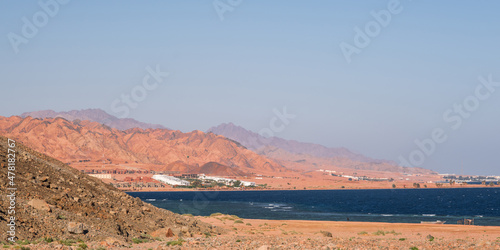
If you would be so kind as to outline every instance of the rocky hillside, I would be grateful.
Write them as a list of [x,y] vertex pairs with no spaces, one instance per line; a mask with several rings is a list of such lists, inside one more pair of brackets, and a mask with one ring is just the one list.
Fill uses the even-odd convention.
[[66,112],[56,112],[52,110],[46,110],[31,112],[27,112],[20,115],[24,118],[30,116],[30,117],[43,119],[46,118],[55,118],[60,117],[70,121],[79,120],[87,120],[92,121],[106,125],[110,127],[115,128],[121,130],[126,130],[132,128],[139,128],[146,129],[151,128],[155,129],[160,128],[165,128],[164,126],[156,124],[143,123],[131,118],[118,118],[109,114],[104,111],[100,109],[88,109],[84,110],[74,110]]
[[352,152],[345,148],[330,148],[317,144],[300,142],[293,140],[288,140],[276,137],[267,138],[232,123],[227,123],[211,128],[206,132],[210,132],[227,137],[240,143],[246,147],[262,155],[288,165],[287,163],[293,162],[293,165],[302,165],[302,169],[313,169],[317,166],[334,166],[342,168],[346,168],[364,170],[370,170],[407,173],[432,173],[432,171],[420,168],[412,168],[402,167],[391,161],[385,160],[373,159],[363,155]]
[[189,217],[185,217],[143,202],[139,198],[134,198],[108,185],[97,179],[81,173],[59,161],[24,146],[19,142],[11,149],[15,150],[16,161],[14,186],[10,185],[7,172],[8,161],[7,154],[9,148],[6,137],[0,136],[0,162],[2,171],[0,173],[0,186],[3,193],[0,197],[0,229],[2,237],[1,241],[6,241],[7,224],[9,220],[8,209],[10,202],[7,196],[7,188],[15,187],[15,198],[16,236],[20,239],[38,239],[42,237],[51,237],[59,239],[80,239],[86,241],[96,241],[105,240],[112,245],[138,238],[145,234],[156,234],[170,230],[174,235],[181,236],[200,235],[204,233],[221,233],[218,229]]
[[[210,133],[206,134],[200,131],[195,131],[188,133],[165,129],[143,129],[135,128],[123,131],[94,122],[76,120],[72,122],[61,118],[55,118],[37,119],[29,117],[23,118],[14,116],[8,118],[0,116],[0,133],[22,142],[34,149],[65,162],[76,162],[81,160],[100,161],[105,161],[122,164],[129,163],[155,164],[159,166],[169,166],[173,163],[184,163],[186,169],[203,170],[213,174],[236,173],[243,175],[254,173],[270,173],[289,171],[281,165],[249,150],[235,142],[224,137]],[[211,171],[210,166],[214,166],[223,172]],[[181,168],[183,164],[174,164],[176,168]],[[205,165],[213,162],[221,165]]]

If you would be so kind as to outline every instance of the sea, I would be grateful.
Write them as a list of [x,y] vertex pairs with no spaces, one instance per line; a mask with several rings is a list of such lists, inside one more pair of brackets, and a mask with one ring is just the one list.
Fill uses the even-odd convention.
[[132,196],[137,197],[157,207],[166,209],[177,213],[208,216],[214,213],[230,214],[249,219],[290,220],[358,221],[369,222],[408,223],[419,223],[423,221],[446,221],[446,224],[457,224],[458,220],[469,219],[474,219],[475,225],[500,226],[500,188],[449,188],[445,189],[383,189],[361,190],[291,190],[269,191],[202,191],[172,192],[128,192]]

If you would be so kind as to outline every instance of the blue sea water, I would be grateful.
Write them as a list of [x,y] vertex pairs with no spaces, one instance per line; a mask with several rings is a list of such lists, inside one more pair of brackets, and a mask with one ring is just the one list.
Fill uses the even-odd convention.
[[296,220],[358,221],[404,223],[419,223],[423,221],[446,221],[446,224],[456,224],[458,220],[466,218],[475,220],[475,225],[489,225],[500,226],[500,188],[457,188],[455,189],[397,189],[375,190],[300,190],[278,191],[247,191],[171,192],[130,192],[129,194],[153,205],[162,208],[178,213],[206,216],[218,212],[225,214],[237,215],[242,218],[257,219]]

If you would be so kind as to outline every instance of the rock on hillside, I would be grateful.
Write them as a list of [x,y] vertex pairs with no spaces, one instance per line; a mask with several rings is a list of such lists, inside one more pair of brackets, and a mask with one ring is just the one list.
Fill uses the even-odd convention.
[[[18,239],[26,239],[31,240],[43,237],[51,237],[59,239],[81,239],[85,241],[103,240],[111,238],[129,242],[132,238],[138,238],[143,234],[151,234],[158,230],[166,230],[171,229],[176,236],[183,236],[200,235],[204,233],[221,233],[220,229],[192,218],[183,216],[166,210],[157,208],[112,187],[97,179],[81,173],[57,160],[28,148],[17,142],[15,147],[16,155],[15,183],[16,191],[16,207],[15,214],[17,226],[16,230]],[[4,236],[7,228],[9,200],[5,193],[10,185],[7,178],[8,166],[7,155],[8,149],[7,138],[0,136],[0,186],[3,191],[0,200],[0,230]]]

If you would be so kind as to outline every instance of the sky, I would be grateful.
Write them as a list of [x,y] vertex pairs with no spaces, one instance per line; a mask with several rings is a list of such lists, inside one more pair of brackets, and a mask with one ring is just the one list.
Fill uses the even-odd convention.
[[115,116],[135,118],[140,121],[159,124],[186,132],[207,129],[222,123],[231,122],[256,132],[267,131],[267,135],[321,144],[330,147],[343,147],[374,158],[392,160],[403,165],[424,167],[443,173],[500,175],[500,164],[498,160],[500,116],[500,48],[500,1],[325,1],[203,0],[141,1],[5,1],[0,1],[0,81],[3,86],[1,116],[19,115],[24,112],[49,109],[59,111],[93,108],[100,108]]

